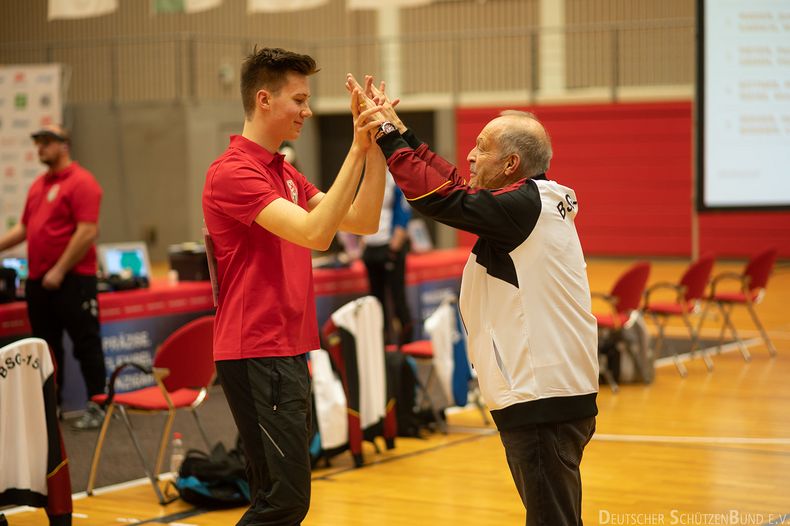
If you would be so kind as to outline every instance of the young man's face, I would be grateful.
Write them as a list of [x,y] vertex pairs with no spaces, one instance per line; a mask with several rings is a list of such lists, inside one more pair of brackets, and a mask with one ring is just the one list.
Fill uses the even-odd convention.
[[313,115],[309,105],[310,91],[308,77],[297,73],[290,72],[284,85],[276,92],[271,94],[268,119],[271,124],[271,129],[279,132],[283,140],[294,140],[299,137],[304,121]]

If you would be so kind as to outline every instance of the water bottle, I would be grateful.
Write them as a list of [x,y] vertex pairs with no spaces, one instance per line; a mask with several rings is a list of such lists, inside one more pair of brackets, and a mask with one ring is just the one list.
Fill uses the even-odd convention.
[[181,432],[174,432],[171,447],[170,470],[175,476],[178,476],[179,469],[184,459],[184,450]]

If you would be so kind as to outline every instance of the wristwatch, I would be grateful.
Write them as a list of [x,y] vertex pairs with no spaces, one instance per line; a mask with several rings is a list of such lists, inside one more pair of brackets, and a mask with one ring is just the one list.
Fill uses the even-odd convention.
[[377,141],[379,139],[383,136],[397,131],[397,129],[392,123],[388,121],[384,121],[379,127],[378,132],[377,130],[375,137]]

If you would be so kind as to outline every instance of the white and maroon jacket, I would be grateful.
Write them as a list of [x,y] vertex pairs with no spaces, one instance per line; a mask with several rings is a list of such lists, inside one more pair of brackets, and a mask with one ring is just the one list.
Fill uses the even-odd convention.
[[11,504],[45,507],[51,526],[71,525],[72,503],[68,461],[64,449],[56,412],[55,368],[46,342],[38,338],[27,338],[8,345],[0,349],[0,507]]
[[454,166],[430,150],[409,131],[402,135],[394,131],[377,140],[387,159],[388,167],[412,206],[425,215],[450,226],[476,234],[479,238],[473,248],[462,277],[460,309],[468,335],[468,353],[477,373],[483,396],[499,429],[511,429],[525,424],[567,421],[596,415],[598,386],[597,325],[593,315],[584,257],[574,223],[579,205],[574,191],[540,175],[494,190],[471,188],[461,177]]

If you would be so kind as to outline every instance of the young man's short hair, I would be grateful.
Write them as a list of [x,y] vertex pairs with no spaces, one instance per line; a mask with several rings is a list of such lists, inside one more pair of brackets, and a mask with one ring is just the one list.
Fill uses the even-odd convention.
[[279,48],[264,48],[256,49],[244,60],[241,70],[241,93],[245,114],[249,119],[254,113],[256,94],[262,87],[275,94],[285,84],[288,72],[292,72],[307,76],[317,72],[315,60],[308,55],[300,54]]

